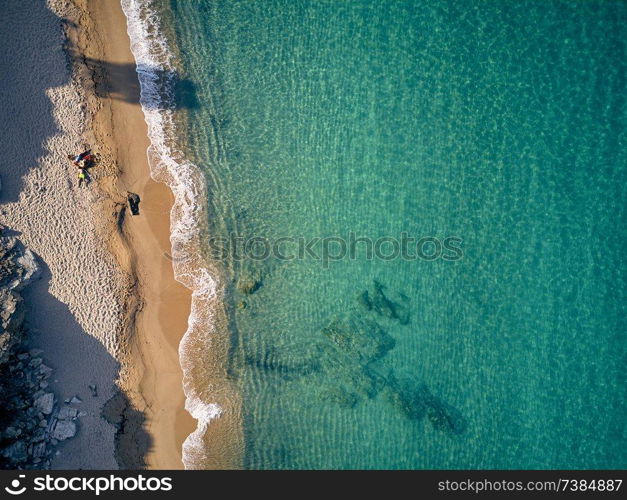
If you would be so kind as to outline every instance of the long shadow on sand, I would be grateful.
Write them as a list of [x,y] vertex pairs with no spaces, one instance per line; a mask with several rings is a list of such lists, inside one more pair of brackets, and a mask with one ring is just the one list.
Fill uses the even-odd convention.
[[[117,389],[113,383],[118,377],[120,366],[99,341],[84,331],[66,305],[55,297],[49,290],[52,275],[48,265],[37,255],[40,272],[39,278],[28,286],[22,293],[28,308],[26,322],[29,345],[43,349],[46,361],[54,370],[54,382],[52,387],[61,401],[77,396],[83,401],[79,406],[88,414],[79,420],[79,433],[88,428],[93,433],[94,429],[106,430],[107,425],[103,418],[117,429],[115,440],[90,443],[91,439],[71,439],[60,445],[61,456],[53,462],[53,467],[64,468],[109,468],[116,467],[111,458],[114,454],[121,468],[140,468],[145,466],[144,458],[151,446],[151,438],[144,429],[145,415],[132,407],[126,396]],[[98,388],[95,396],[90,385]],[[93,451],[92,445],[98,446],[98,452]]]
[[[0,119],[3,129],[0,139],[0,172],[1,178],[0,203],[17,202],[23,187],[23,178],[32,169],[36,169],[40,158],[51,153],[47,144],[50,138],[62,132],[54,119],[54,107],[49,95],[50,89],[70,83],[72,60],[62,48],[64,21],[57,16],[40,0],[3,0],[0,21]],[[116,394],[113,382],[118,376],[120,365],[98,340],[85,332],[66,305],[50,293],[51,269],[38,257],[41,270],[40,278],[29,285],[23,293],[28,308],[26,324],[29,329],[28,341],[32,346],[44,349],[44,357],[54,370],[54,381],[51,386],[61,400],[77,395],[82,399],[81,409],[88,413],[79,420],[79,436],[61,444],[61,454],[52,466],[71,468],[103,468],[103,456],[120,444],[99,436],[100,430],[105,430],[107,425],[101,416],[102,406]],[[150,439],[144,428],[144,415],[130,407],[123,397],[122,420],[113,423],[126,434],[132,423],[132,436],[138,443],[133,465],[138,468],[144,464],[143,457],[150,447]],[[110,98],[135,99],[136,88],[116,90],[115,82],[131,67],[102,67],[113,71],[108,89]],[[115,467],[110,453],[104,468]],[[98,396],[93,396],[89,384],[98,386]],[[49,41],[42,38],[41,33],[49,33]]]
[[[87,91],[102,99],[112,99],[134,104],[141,104],[148,109],[157,109],[170,110],[186,108],[191,109],[199,107],[195,84],[190,80],[182,77],[177,71],[160,68],[144,64],[110,62],[103,60],[84,56],[73,46],[68,42],[65,49],[75,67],[87,67],[90,77],[83,80]],[[142,81],[148,84],[144,91],[143,100],[138,74],[142,74]]]
[[[36,0],[5,0],[0,18],[0,67],[0,121],[3,127],[0,144],[4,166],[0,165],[1,184],[0,203],[17,201],[22,188],[22,179],[30,169],[35,168],[39,159],[49,153],[46,143],[49,138],[61,132],[53,116],[54,106],[48,94],[50,89],[69,84],[73,67],[88,77],[83,79],[89,93],[103,99],[111,99],[139,105],[140,97],[139,72],[151,75],[154,96],[149,91],[143,100],[144,106],[151,109],[164,109],[195,108],[199,106],[194,82],[180,76],[178,72],[129,63],[115,63],[82,56],[77,49],[68,43],[63,47],[63,30],[80,29],[69,21],[58,17],[43,2]],[[50,33],[50,43],[42,44],[39,36],[30,34],[43,32]]]
[[[35,167],[39,158],[48,153],[45,146],[48,138],[60,132],[53,116],[53,105],[46,92],[50,88],[68,84],[70,72],[58,70],[67,66],[67,59],[59,43],[42,45],[39,37],[29,34],[46,30],[53,39],[62,35],[59,18],[40,1],[6,0],[2,6],[3,12],[0,18],[0,71],[2,77],[0,85],[0,122],[3,128],[0,139],[2,186],[0,202],[17,201],[21,188],[21,179],[30,169]],[[31,146],[38,143],[38,147]]]

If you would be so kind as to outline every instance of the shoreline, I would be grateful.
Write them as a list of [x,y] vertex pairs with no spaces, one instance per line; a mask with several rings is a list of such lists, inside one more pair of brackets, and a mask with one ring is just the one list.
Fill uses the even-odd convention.
[[[166,256],[171,254],[170,237],[170,212],[175,198],[167,185],[155,181],[151,178],[147,154],[149,143],[147,128],[137,93],[128,100],[105,96],[89,96],[92,115],[91,130],[96,143],[103,147],[119,170],[115,178],[103,178],[97,186],[109,195],[111,201],[104,206],[105,217],[115,214],[115,230],[108,246],[121,268],[132,277],[133,289],[126,302],[124,330],[128,332],[126,349],[120,360],[122,364],[119,385],[133,408],[125,415],[124,430],[117,436],[116,457],[122,468],[182,469],[182,443],[196,427],[194,419],[186,412],[178,350],[178,345],[186,330],[191,306],[191,292],[175,279],[172,263]],[[118,2],[89,3],[82,0],[76,0],[75,4],[83,11],[82,29],[75,41],[88,69],[92,75],[95,95],[100,88],[111,89],[123,86],[134,89],[138,86],[135,64],[126,30],[126,18]],[[135,217],[128,212],[125,198],[128,191],[140,195],[140,215]]]
[[[137,93],[128,93],[129,86],[112,86],[119,96],[136,103],[141,94],[142,112],[150,145],[143,158],[148,157],[149,174],[159,182],[164,182],[170,197],[168,242],[161,247],[166,250],[160,257],[167,253],[167,271],[191,293],[191,303],[188,307],[187,326],[183,335],[178,338],[178,360],[183,372],[182,387],[184,393],[185,419],[193,418],[193,432],[181,425],[173,425],[179,442],[185,437],[182,448],[184,468],[234,469],[243,466],[243,432],[240,394],[226,371],[231,339],[220,329],[227,321],[219,270],[209,268],[202,251],[202,220],[208,216],[205,180],[201,169],[186,159],[185,153],[178,148],[183,141],[178,114],[187,105],[181,105],[175,92],[183,70],[175,41],[165,36],[161,22],[169,13],[154,10],[150,2],[120,0],[119,5],[125,17],[115,25],[125,25],[128,38],[124,37],[132,55],[132,76],[124,83],[140,83]],[[147,354],[159,356],[160,352],[154,349]],[[119,74],[118,68],[112,68],[112,74]]]
[[[171,256],[191,250],[179,246],[177,222],[195,219],[178,217],[188,184],[155,182],[149,162],[150,131],[140,99],[139,76],[127,29],[127,18],[119,1],[11,0],[6,9],[1,41],[7,49],[2,62],[10,69],[0,88],[0,98],[7,104],[0,112],[7,126],[1,140],[6,160],[0,168],[1,222],[31,250],[42,273],[24,291],[28,337],[24,348],[43,353],[43,363],[52,370],[48,391],[54,394],[55,408],[65,402],[79,416],[76,435],[55,445],[49,466],[53,469],[119,469],[242,468],[243,447],[241,401],[225,369],[230,339],[222,337],[212,318],[215,313],[223,322],[226,314],[219,289],[197,287],[196,279],[212,278],[205,267],[192,270],[200,275],[175,277],[181,270]],[[76,154],[90,147],[99,159],[89,171],[90,184],[78,187],[76,169],[67,159],[68,153]],[[138,217],[130,214],[126,193],[136,193],[141,198]],[[42,78],[32,78],[31,65],[39,67]],[[9,28],[22,25],[20,32]]]

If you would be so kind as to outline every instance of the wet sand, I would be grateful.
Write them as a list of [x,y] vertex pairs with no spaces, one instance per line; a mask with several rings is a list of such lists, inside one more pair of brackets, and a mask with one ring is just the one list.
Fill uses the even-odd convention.
[[[173,469],[182,467],[181,454],[183,440],[195,429],[195,422],[185,410],[181,371],[178,355],[178,345],[187,327],[191,298],[189,290],[175,280],[170,259],[170,212],[173,202],[172,193],[165,184],[155,182],[150,176],[146,151],[149,144],[144,116],[138,101],[138,83],[126,28],[126,21],[118,1],[76,3],[83,9],[88,8],[81,24],[84,28],[75,39],[81,54],[88,59],[86,66],[95,82],[95,97],[91,106],[94,116],[91,129],[97,143],[102,144],[119,170],[113,178],[102,179],[100,186],[111,198],[119,224],[117,234],[109,241],[109,247],[119,263],[135,280],[135,297],[130,301],[125,319],[129,340],[126,353],[122,358],[122,373],[120,384],[132,404],[145,417],[144,428],[150,438],[150,446],[144,458],[147,468]],[[121,460],[133,463],[138,452],[132,436],[127,436],[120,445]],[[123,203],[127,191],[140,195],[140,214],[136,217],[116,203]],[[107,95],[108,89],[132,89],[121,96],[114,93]]]

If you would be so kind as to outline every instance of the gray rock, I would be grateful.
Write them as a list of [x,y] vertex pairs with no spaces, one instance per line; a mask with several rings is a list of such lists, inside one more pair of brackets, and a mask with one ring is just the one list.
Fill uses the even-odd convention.
[[21,281],[16,287],[16,289],[20,290],[38,274],[39,268],[37,264],[36,259],[34,255],[30,249],[25,248],[21,256],[17,258],[17,262],[24,270]]
[[36,443],[42,441],[43,441],[47,438],[47,434],[46,429],[42,428],[41,428],[36,431],[35,432],[31,440],[32,443]]
[[10,237],[8,238],[2,238],[2,245],[0,249],[0,284],[4,289],[19,291],[25,287],[28,283],[38,273],[38,267],[35,257],[31,251],[23,246],[17,239]]
[[72,407],[66,406],[64,406],[59,410],[58,419],[63,420],[72,419],[76,417],[78,413],[78,410]]
[[40,358],[33,358],[29,363],[28,367],[35,368],[41,365],[42,363],[42,359]]
[[37,398],[34,403],[34,406],[45,415],[49,415],[52,411],[54,404],[54,393],[45,393]]
[[49,378],[53,370],[49,367],[42,363],[39,367],[39,375],[46,379]]
[[18,436],[21,432],[21,430],[16,428],[12,426],[6,428],[4,432],[5,436],[9,439],[12,439]]
[[75,396],[70,399],[69,403],[73,404],[77,404],[82,403],[82,400],[77,396]]
[[27,452],[27,448],[24,442],[18,441],[3,449],[1,453],[3,457],[8,458],[15,462],[21,462],[25,461],[28,457]]
[[36,458],[36,459],[40,459],[45,456],[46,452],[46,444],[44,441],[33,446],[32,452],[32,456]]
[[55,426],[51,435],[53,439],[61,441],[73,437],[76,433],[76,425],[73,421],[65,420],[58,420]]

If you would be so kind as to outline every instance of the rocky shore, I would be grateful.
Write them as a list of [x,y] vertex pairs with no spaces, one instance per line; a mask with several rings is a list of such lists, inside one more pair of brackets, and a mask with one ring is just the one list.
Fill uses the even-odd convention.
[[43,350],[28,348],[28,332],[24,324],[26,308],[21,292],[37,276],[39,269],[34,254],[14,237],[0,237],[0,408],[0,469],[36,469],[49,468],[57,443],[75,436],[77,429],[77,420],[86,414],[79,409],[81,400],[77,397],[61,403],[49,389],[49,379],[54,376],[53,369],[46,365]]

